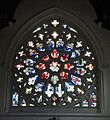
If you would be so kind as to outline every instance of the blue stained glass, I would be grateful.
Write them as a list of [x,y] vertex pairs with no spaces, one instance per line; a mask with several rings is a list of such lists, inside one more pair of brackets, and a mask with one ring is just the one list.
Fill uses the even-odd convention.
[[77,59],[79,60],[75,60],[74,63],[77,65],[75,66],[81,67],[85,65],[86,63],[86,61],[82,59]]
[[75,58],[79,56],[80,56],[80,54],[81,50],[80,49],[76,50],[73,52],[72,51],[71,58]]
[[74,85],[70,82],[65,82],[65,86],[68,92],[74,92]]
[[46,90],[45,93],[48,97],[51,97],[54,92],[54,87],[50,84],[49,83]]
[[72,52],[71,58],[76,58],[77,56],[78,55],[74,52]]
[[71,75],[71,79],[74,84],[77,85],[81,85],[82,83],[81,84],[81,79],[80,78],[73,75]]
[[27,68],[22,71],[27,75],[32,74],[36,73],[35,72],[34,68],[30,67],[27,67]]
[[[55,106],[59,105],[60,106],[65,106],[68,104],[75,103],[71,105],[74,107],[97,107],[96,98],[96,90],[94,86],[93,88],[93,83],[94,85],[97,78],[96,77],[96,70],[97,66],[96,63],[96,59],[93,54],[90,46],[87,45],[87,42],[83,41],[79,34],[77,30],[71,26],[59,20],[56,20],[52,18],[52,20],[47,21],[47,23],[43,23],[32,32],[32,36],[30,37],[29,41],[26,41],[23,46],[22,44],[21,46],[17,52],[16,51],[17,54],[14,59],[14,66],[13,68],[14,72],[13,76],[15,77],[12,83],[13,87],[12,102],[12,106],[36,106],[36,108],[38,104],[42,106],[46,106],[50,104],[50,105]],[[91,92],[86,95],[86,94],[89,90]],[[31,42],[31,40],[33,36],[33,40]],[[94,89],[94,91],[90,90]]]
[[36,61],[31,59],[25,59],[27,60],[23,62],[28,66],[33,66],[34,63],[36,63]]
[[74,70],[74,73],[81,75],[84,75],[87,71],[83,68],[76,68],[76,70]]
[[97,103],[96,102],[96,94],[95,90],[91,93],[90,97],[90,101],[89,101],[91,105],[91,107],[96,107]]
[[35,92],[39,92],[43,91],[43,90],[45,83],[41,82],[39,84],[38,82],[36,86],[35,87]]
[[60,97],[62,97],[63,93],[64,95],[64,90],[63,92],[62,87],[60,83],[58,87],[56,87],[56,94]]
[[39,53],[34,50],[30,49],[29,53],[31,57],[32,56],[36,58],[40,57],[39,56]]
[[28,80],[28,84],[30,85],[34,85],[35,83],[38,79],[38,75],[33,76],[35,77],[30,77]]
[[64,49],[64,50],[69,52],[70,51],[73,49],[73,45],[74,45],[72,42],[71,44],[67,44],[65,48]]
[[18,98],[19,96],[17,92],[16,91],[13,95],[12,99],[13,105],[14,106],[18,106]]
[[48,46],[49,51],[50,50],[53,48],[54,48],[54,41],[53,41],[50,39],[46,42]]
[[42,43],[38,43],[36,44],[37,50],[41,51],[45,51],[45,48],[44,48]]
[[56,42],[56,47],[60,50],[62,50],[63,49],[64,41],[63,42],[60,38],[59,41]]

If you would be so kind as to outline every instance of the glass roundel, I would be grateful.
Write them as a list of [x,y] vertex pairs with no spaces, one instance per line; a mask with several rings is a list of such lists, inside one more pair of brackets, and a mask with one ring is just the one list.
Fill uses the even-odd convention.
[[13,68],[14,74],[13,73],[14,78],[12,84],[12,106],[63,106],[70,105],[74,107],[96,107],[96,70],[96,59],[92,51],[89,41],[85,40],[81,38],[77,29],[67,24],[60,20],[56,19],[52,19],[39,25],[39,27],[35,28],[32,33],[32,36],[18,49],[14,59],[14,64]]

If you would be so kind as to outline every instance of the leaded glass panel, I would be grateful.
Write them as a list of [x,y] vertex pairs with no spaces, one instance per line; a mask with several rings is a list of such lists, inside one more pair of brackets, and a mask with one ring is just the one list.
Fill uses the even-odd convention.
[[96,91],[97,69],[96,58],[93,52],[93,48],[89,41],[81,37],[79,30],[75,27],[59,19],[49,19],[49,20],[41,24],[34,29],[29,37],[18,49],[15,55],[13,65],[13,69],[12,92],[12,106],[54,106],[52,107],[72,105],[70,107],[97,107],[97,96],[96,98],[97,93]]

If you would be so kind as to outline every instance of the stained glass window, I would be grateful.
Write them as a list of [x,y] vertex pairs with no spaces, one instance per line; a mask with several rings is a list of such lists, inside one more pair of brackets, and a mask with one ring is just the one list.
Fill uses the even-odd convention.
[[89,40],[85,38],[79,30],[75,26],[64,21],[59,19],[49,19],[47,22],[41,23],[31,32],[31,36],[24,41],[22,45],[18,48],[13,61],[13,69],[12,92],[12,106],[53,106],[53,107],[70,105],[72,107],[97,107],[96,87],[97,73],[97,67],[95,54],[92,46]]

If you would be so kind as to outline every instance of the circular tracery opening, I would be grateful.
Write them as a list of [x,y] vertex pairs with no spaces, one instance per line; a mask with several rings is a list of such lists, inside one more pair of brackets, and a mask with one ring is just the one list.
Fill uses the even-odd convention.
[[43,23],[32,32],[32,37],[22,45],[17,52],[14,59],[14,72],[13,89],[12,102],[12,106],[36,106],[41,105],[45,106],[49,105],[56,106],[64,106],[70,104],[74,107],[96,107],[96,85],[95,87],[96,79],[96,59],[92,52],[91,46],[86,41],[79,37],[78,31],[69,25],[63,22],[59,19],[52,19],[48,21],[50,22]]

